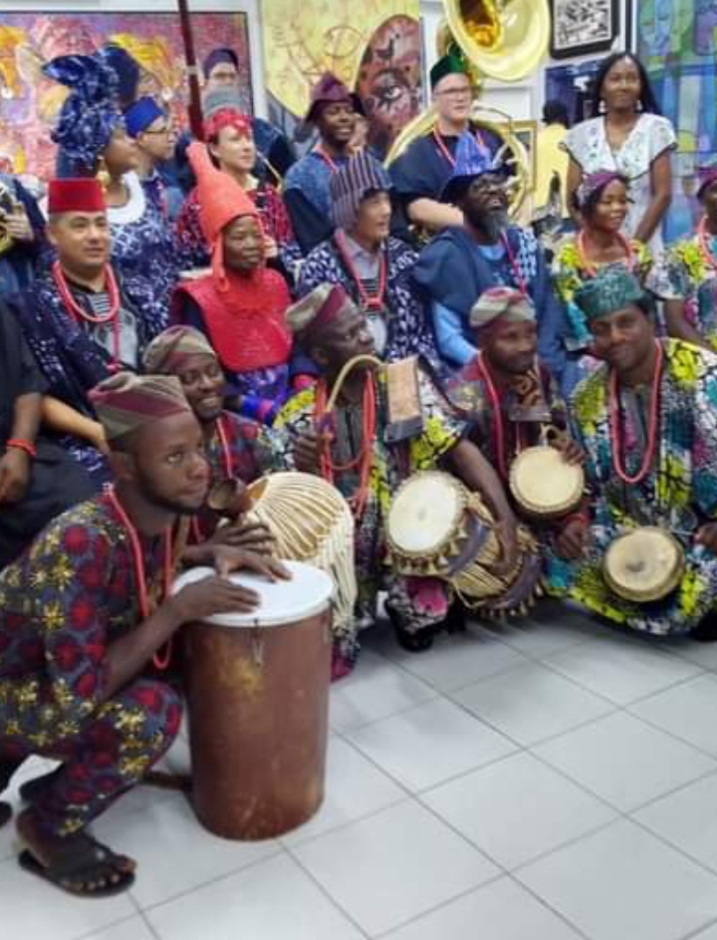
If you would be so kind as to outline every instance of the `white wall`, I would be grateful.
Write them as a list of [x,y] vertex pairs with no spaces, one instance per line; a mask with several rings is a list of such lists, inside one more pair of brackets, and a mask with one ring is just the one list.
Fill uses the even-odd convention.
[[[189,0],[190,12],[213,12],[246,13],[248,17],[252,84],[255,114],[267,116],[267,107],[263,73],[263,51],[261,39],[261,21],[260,14],[261,0]],[[30,12],[34,10],[45,13],[66,11],[96,13],[125,11],[151,13],[177,12],[177,0],[110,0],[27,0],[20,2],[4,2],[0,0],[0,12]]]

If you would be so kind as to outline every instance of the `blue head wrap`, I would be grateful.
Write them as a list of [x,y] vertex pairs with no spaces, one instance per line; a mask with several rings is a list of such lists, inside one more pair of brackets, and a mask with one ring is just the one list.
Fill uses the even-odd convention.
[[70,92],[62,107],[58,122],[50,137],[78,167],[92,172],[98,157],[107,146],[114,130],[124,124],[117,98],[118,80],[116,72],[107,64],[101,54],[92,56],[76,55],[61,56],[52,60],[43,67],[44,74],[69,88]]
[[132,104],[124,113],[124,117],[128,134],[134,138],[144,131],[157,119],[166,116],[164,111],[157,103],[153,97],[147,96],[139,99]]

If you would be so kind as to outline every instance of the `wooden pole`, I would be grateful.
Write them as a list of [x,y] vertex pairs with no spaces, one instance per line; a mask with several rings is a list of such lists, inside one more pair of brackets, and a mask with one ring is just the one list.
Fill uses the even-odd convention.
[[189,84],[189,105],[188,109],[190,125],[193,135],[198,140],[203,140],[203,121],[201,101],[201,93],[199,81],[199,70],[196,59],[193,36],[187,0],[178,0],[179,13]]

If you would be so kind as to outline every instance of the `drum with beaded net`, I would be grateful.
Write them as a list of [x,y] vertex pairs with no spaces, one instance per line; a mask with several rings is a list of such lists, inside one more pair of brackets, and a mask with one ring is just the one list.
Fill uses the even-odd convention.
[[621,598],[638,603],[647,603],[661,600],[677,588],[684,573],[684,551],[679,541],[667,531],[659,527],[643,526],[618,536],[609,546],[605,554],[603,567],[605,580],[611,590]]
[[[184,673],[188,705],[193,805],[199,819],[208,830],[226,838],[249,840],[272,838],[296,828],[314,815],[323,800],[328,726],[328,701],[331,657],[330,606],[333,584],[327,574],[311,566],[289,561],[292,580],[272,582],[246,571],[230,577],[259,593],[261,603],[255,612],[215,616],[186,627],[187,646]],[[178,579],[174,590],[214,573],[212,569],[195,567]]]
[[519,556],[512,570],[503,575],[495,574],[494,568],[501,558],[501,547],[493,528],[495,519],[478,494],[470,491],[457,479],[442,471],[422,471],[413,475],[400,486],[392,500],[387,522],[388,559],[396,571],[407,576],[440,578],[448,582],[466,605],[489,615],[522,612],[539,592],[540,568],[536,544],[527,529],[519,527]]
[[510,468],[509,483],[512,494],[520,509],[527,515],[537,520],[547,520],[559,518],[576,509],[581,504],[585,483],[584,472],[580,465],[567,463],[557,449],[548,445],[539,445],[525,449],[517,455]]

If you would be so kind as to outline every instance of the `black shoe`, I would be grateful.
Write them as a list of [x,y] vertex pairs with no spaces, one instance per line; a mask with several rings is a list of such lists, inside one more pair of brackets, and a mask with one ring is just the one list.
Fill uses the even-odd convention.
[[697,642],[708,643],[717,641],[717,612],[709,611],[702,619],[695,628],[690,631],[689,636]]
[[402,648],[410,652],[422,652],[430,649],[433,644],[435,629],[434,627],[426,627],[417,631],[410,631],[406,629],[401,620],[400,615],[387,604],[386,609],[394,630],[397,641]]
[[466,610],[464,606],[460,601],[456,600],[450,606],[446,617],[442,624],[443,630],[444,628],[449,635],[467,632],[466,616]]

